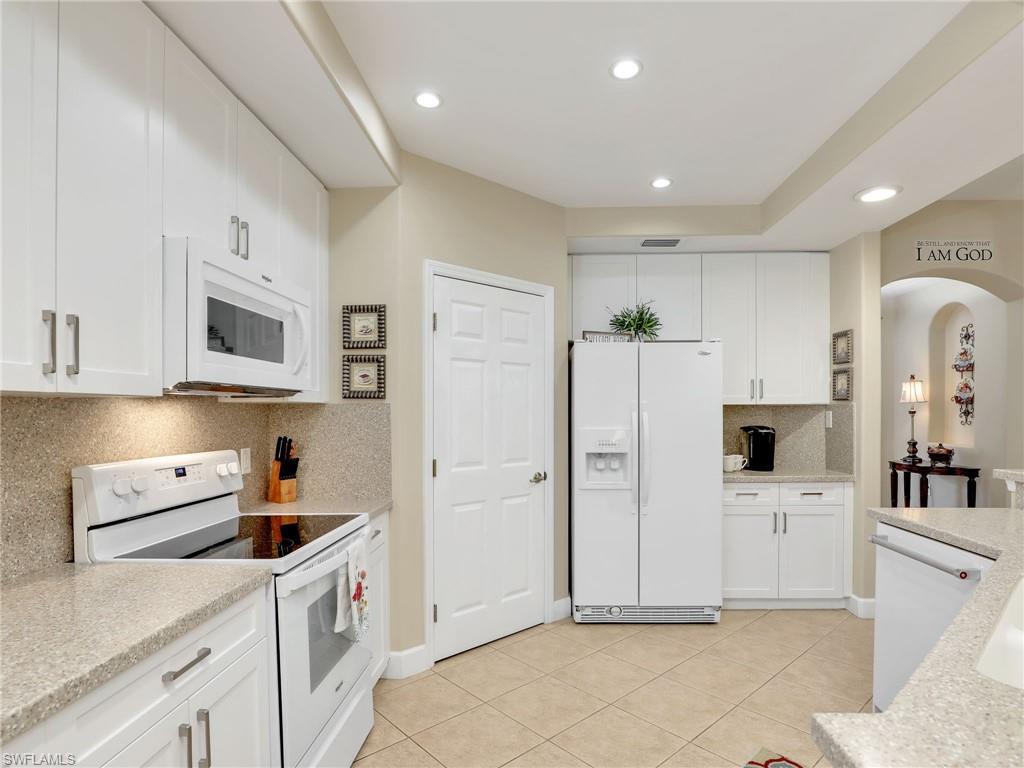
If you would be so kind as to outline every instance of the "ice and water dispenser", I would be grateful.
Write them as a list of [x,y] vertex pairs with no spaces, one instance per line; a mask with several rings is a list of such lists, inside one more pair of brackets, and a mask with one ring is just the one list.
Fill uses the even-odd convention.
[[578,433],[579,445],[577,449],[582,453],[582,471],[577,484],[578,488],[593,489],[627,489],[631,487],[631,431],[622,429],[581,429]]

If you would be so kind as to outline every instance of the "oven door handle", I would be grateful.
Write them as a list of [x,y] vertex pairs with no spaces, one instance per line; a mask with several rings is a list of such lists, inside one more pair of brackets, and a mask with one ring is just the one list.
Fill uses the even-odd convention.
[[287,597],[292,593],[339,569],[348,562],[348,549],[347,547],[325,561],[304,569],[281,576],[276,579],[276,589],[278,600]]

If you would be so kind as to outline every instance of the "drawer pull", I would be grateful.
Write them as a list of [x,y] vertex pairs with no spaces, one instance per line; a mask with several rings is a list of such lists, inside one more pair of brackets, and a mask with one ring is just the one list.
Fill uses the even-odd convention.
[[823,496],[824,494],[823,492],[819,491],[816,492],[800,492],[801,497],[802,496]]
[[738,496],[758,496],[759,492],[754,491],[756,492],[736,492],[735,495]]
[[380,529],[375,529],[370,539],[371,541],[376,538],[382,534],[382,530]]
[[177,670],[170,671],[163,673],[161,680],[165,683],[169,683],[174,681],[183,675],[189,670],[212,653],[210,647],[203,647],[198,650],[195,658]]

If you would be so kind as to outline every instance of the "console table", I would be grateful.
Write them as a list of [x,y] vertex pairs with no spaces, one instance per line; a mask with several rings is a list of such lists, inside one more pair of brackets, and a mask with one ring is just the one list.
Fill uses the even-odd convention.
[[889,461],[890,477],[891,507],[896,507],[898,500],[898,473],[903,471],[903,499],[905,507],[911,507],[911,492],[910,488],[911,474],[920,475],[919,488],[921,507],[928,507],[928,475],[951,476],[967,477],[967,506],[973,509],[976,505],[976,481],[980,473],[980,468],[926,463],[913,464],[901,461]]

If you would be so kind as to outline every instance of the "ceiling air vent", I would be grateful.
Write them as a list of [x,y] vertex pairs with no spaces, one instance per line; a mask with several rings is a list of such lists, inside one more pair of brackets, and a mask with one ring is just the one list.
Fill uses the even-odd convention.
[[674,247],[678,245],[680,241],[677,237],[674,239],[646,239],[642,241],[641,246],[644,247],[657,247],[661,248],[666,247]]

